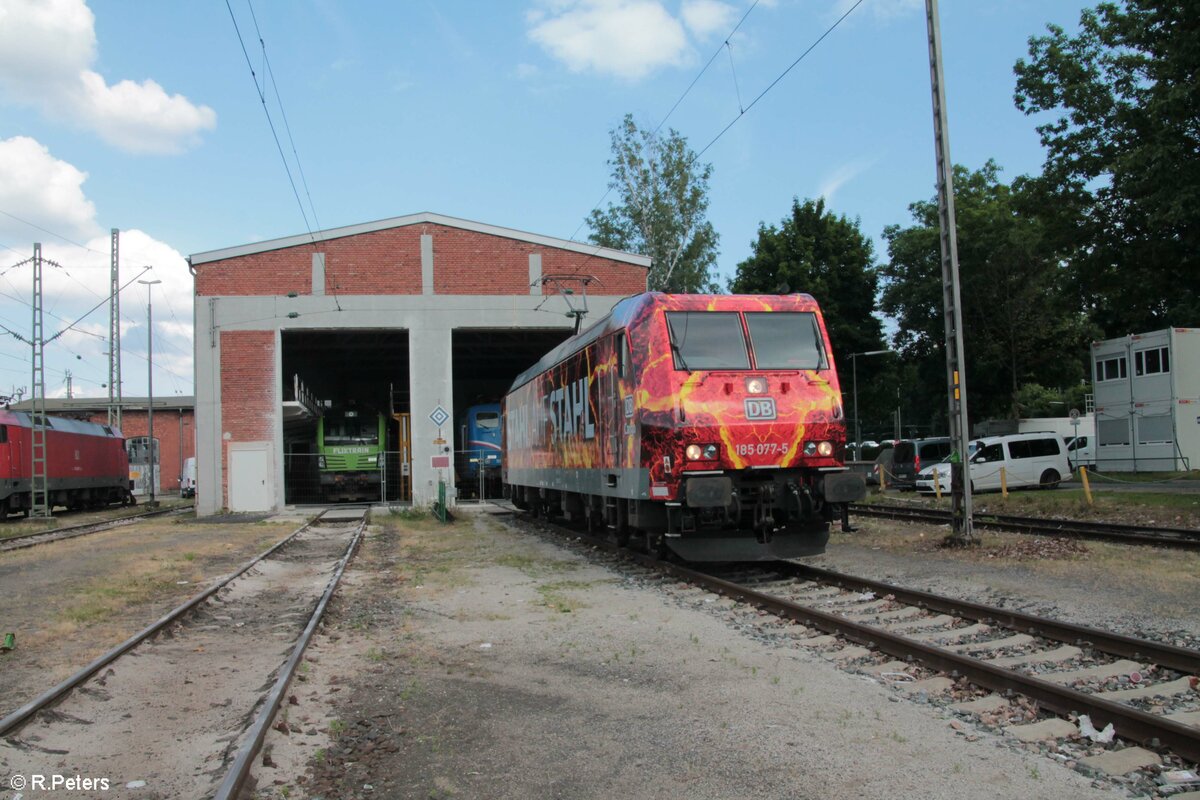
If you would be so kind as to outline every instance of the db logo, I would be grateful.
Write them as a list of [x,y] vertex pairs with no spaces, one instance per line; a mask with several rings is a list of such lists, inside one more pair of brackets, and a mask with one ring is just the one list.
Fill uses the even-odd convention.
[[744,399],[745,415],[748,420],[772,420],[776,419],[776,408],[774,398],[748,398]]

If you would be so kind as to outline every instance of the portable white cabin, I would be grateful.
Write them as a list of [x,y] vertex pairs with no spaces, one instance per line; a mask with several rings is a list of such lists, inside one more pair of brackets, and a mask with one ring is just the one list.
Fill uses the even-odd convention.
[[1166,471],[1200,468],[1200,328],[1169,328],[1164,330],[1095,342],[1091,345],[1097,437],[1096,463],[1097,469],[1111,471]]

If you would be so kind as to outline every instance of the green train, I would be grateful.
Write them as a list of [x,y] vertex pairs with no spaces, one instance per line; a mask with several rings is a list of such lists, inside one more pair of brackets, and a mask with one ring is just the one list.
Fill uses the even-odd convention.
[[386,436],[386,417],[377,412],[353,408],[331,408],[318,420],[317,441],[318,465],[322,497],[326,501],[353,501],[376,500],[381,499],[381,477],[385,458]]

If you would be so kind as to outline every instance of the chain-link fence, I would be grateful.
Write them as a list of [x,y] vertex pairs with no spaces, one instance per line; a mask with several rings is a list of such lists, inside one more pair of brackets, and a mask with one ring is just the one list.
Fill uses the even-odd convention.
[[343,471],[328,469],[323,456],[311,454],[289,454],[285,456],[285,503],[294,505],[369,502],[393,503],[412,501],[411,465],[397,450],[384,453],[380,463],[373,470]]
[[502,499],[503,495],[500,466],[500,453],[495,450],[461,450],[454,453],[456,499],[457,503],[472,502],[481,502],[489,500]]

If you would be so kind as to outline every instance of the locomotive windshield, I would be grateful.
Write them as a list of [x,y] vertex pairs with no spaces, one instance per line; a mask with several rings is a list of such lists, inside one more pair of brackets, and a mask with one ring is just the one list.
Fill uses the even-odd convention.
[[490,430],[498,429],[500,426],[500,420],[498,412],[479,412],[476,416],[476,424],[478,428]]
[[366,415],[360,416],[353,412],[347,412],[346,416],[326,416],[324,423],[324,442],[328,444],[378,444],[378,419],[373,415]]
[[675,368],[686,370],[749,369],[749,360],[739,314],[735,312],[670,312],[666,313]]
[[745,315],[758,369],[824,369],[828,367],[824,346],[815,314],[808,312],[747,312]]

